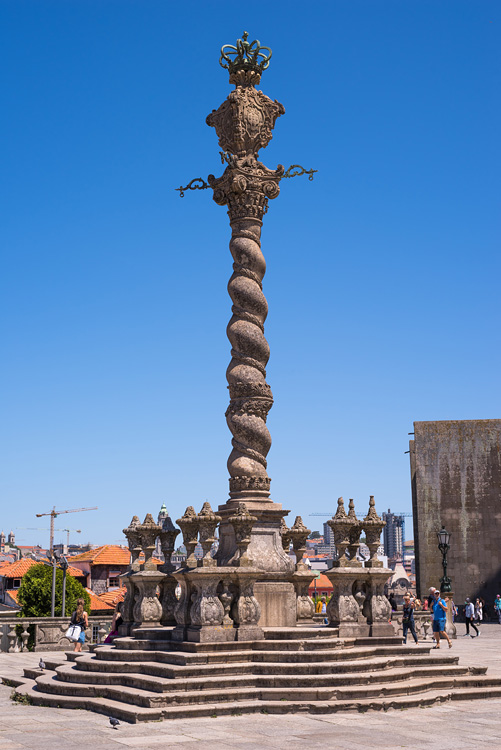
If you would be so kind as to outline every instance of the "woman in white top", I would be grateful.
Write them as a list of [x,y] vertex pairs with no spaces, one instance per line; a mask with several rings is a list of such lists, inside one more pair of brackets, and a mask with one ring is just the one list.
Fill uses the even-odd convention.
[[483,618],[483,606],[481,601],[477,597],[475,604],[475,618],[477,622],[482,622]]

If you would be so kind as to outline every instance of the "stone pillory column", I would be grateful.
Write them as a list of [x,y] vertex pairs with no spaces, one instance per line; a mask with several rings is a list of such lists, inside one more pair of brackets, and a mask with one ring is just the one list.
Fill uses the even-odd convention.
[[231,401],[226,414],[228,426],[233,435],[232,444],[233,448],[228,460],[230,479],[230,498],[247,502],[249,498],[265,500],[269,497],[270,482],[266,458],[271,445],[271,438],[265,422],[273,401],[271,390],[266,381],[266,367],[270,353],[263,329],[269,308],[261,287],[267,264],[261,251],[260,239],[263,215],[267,212],[268,199],[277,197],[280,191],[279,182],[284,172],[283,166],[272,171],[256,160],[258,151],[270,142],[276,119],[285,112],[283,105],[254,89],[268,63],[272,52],[255,41],[253,50],[245,38],[237,42],[237,47],[224,46],[220,62],[230,73],[230,82],[236,86],[221,106],[207,117],[207,124],[214,127],[228,165],[221,177],[209,176],[208,181],[213,190],[213,198],[218,205],[227,205],[232,233],[230,248],[234,262],[228,289],[233,305],[227,332],[232,348],[227,374]]
[[[227,208],[232,232],[230,246],[233,262],[233,272],[227,286],[232,302],[232,316],[226,329],[231,346],[231,360],[226,372],[230,399],[225,419],[232,434],[232,449],[227,462],[229,474],[229,500],[217,509],[221,520],[217,565],[226,566],[242,557],[246,564],[261,572],[254,589],[261,608],[261,625],[295,625],[294,563],[282,546],[280,528],[287,511],[270,499],[270,478],[267,471],[267,456],[272,442],[266,423],[273,401],[271,389],[266,380],[266,367],[271,353],[263,331],[268,309],[262,286],[267,265],[260,247],[262,220],[268,209],[268,201],[279,196],[281,179],[307,173],[312,180],[314,172],[293,164],[286,172],[281,164],[274,171],[258,161],[258,152],[270,142],[277,118],[285,113],[284,107],[255,88],[269,64],[272,50],[261,46],[259,41],[248,42],[246,31],[234,46],[226,45],[221,49],[220,65],[229,71],[229,80],[235,87],[224,102],[207,117],[207,124],[215,128],[222,151],[221,156],[226,168],[220,177],[209,175],[207,184],[199,177],[178,190],[182,198],[186,189],[212,188],[214,202]],[[254,519],[248,543],[246,536],[244,552],[240,531],[238,509],[242,501]]]

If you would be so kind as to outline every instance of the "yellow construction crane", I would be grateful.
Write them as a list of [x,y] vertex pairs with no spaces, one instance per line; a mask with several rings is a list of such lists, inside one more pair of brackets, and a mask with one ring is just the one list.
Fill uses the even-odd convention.
[[54,538],[54,520],[58,515],[67,513],[80,512],[86,511],[97,510],[98,508],[97,506],[89,508],[84,508],[56,511],[54,506],[51,512],[46,513],[36,514],[36,517],[50,516],[50,556],[52,557]]

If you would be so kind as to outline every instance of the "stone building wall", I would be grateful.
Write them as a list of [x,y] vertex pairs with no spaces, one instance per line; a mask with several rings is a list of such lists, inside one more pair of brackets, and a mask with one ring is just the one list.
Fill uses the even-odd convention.
[[452,579],[455,603],[462,604],[466,596],[482,596],[492,612],[492,602],[496,594],[501,592],[501,420],[473,420],[469,421],[414,422],[414,440],[410,441],[410,451],[416,566],[417,596],[426,594],[430,585],[438,586],[442,572],[441,559],[436,534],[443,524],[452,534],[450,551],[448,555],[448,573]]

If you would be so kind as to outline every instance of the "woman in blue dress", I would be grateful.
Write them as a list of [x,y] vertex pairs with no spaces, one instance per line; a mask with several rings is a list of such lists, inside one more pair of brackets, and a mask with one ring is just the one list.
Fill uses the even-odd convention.
[[446,624],[446,617],[447,605],[444,599],[440,595],[439,591],[435,590],[434,594],[433,611],[433,622],[432,626],[436,642],[434,649],[440,649],[440,638],[444,637],[447,641],[450,649],[452,646],[452,642],[447,634],[445,630]]

